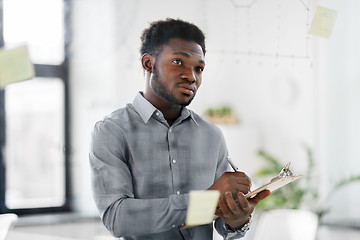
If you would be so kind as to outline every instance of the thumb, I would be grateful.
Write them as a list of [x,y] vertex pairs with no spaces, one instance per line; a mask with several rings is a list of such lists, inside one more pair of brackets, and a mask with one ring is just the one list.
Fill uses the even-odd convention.
[[251,202],[255,205],[256,205],[262,200],[271,194],[272,193],[268,190],[262,190],[264,191],[259,192],[256,196],[250,199]]

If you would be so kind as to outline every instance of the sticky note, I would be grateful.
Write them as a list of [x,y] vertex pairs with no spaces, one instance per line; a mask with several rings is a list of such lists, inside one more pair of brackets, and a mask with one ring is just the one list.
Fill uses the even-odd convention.
[[312,23],[309,32],[309,34],[326,38],[329,38],[335,24],[335,23],[337,16],[337,11],[327,8],[319,6],[318,6]]
[[220,196],[220,191],[208,190],[206,191],[190,191],[190,199],[188,208],[187,212],[186,223],[187,226],[193,226],[207,224],[211,223],[214,219],[215,212],[218,201]]
[[3,50],[5,49],[0,50],[0,88],[2,88],[6,85],[12,83],[28,79],[33,77],[35,73],[33,64],[31,62],[29,57],[28,50],[26,46],[21,46],[16,48],[8,50]]

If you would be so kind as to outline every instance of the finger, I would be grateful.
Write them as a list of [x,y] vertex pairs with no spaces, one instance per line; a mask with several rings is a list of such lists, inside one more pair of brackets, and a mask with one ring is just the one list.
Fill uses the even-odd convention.
[[240,210],[238,205],[234,199],[232,194],[229,192],[225,194],[225,200],[228,208],[232,214],[232,215],[236,215],[240,213]]
[[[250,187],[252,186],[247,185],[239,184],[241,185],[237,185],[235,189],[237,192],[237,193],[239,192],[243,192],[241,193],[248,194],[246,193],[250,192]],[[236,196],[235,197],[236,199]]]
[[247,213],[250,211],[251,211],[251,206],[249,202],[245,197],[243,193],[239,192],[238,195],[239,207],[240,205],[241,210]]
[[252,186],[251,179],[245,174],[242,176],[237,176],[236,181],[237,184],[240,184],[245,185],[250,187]]
[[271,194],[272,193],[268,190],[264,190],[260,192],[256,195],[256,196],[248,200],[253,204],[256,206],[259,202]]
[[215,214],[217,216],[221,216],[222,214],[220,207],[221,196],[220,196],[216,207]]
[[227,202],[226,202],[227,200],[226,199],[230,197],[231,198],[232,198],[232,194],[231,192],[227,192],[225,193],[223,198],[224,198],[219,204],[221,212],[222,212],[222,216],[225,218],[227,218],[231,217],[232,213],[228,206]]
[[223,214],[220,207],[217,207],[215,213],[215,215],[220,217],[224,215]]
[[250,178],[246,177],[242,177],[244,178],[238,179],[236,181],[235,190],[236,188],[237,192],[243,192],[245,194],[249,192],[250,192],[250,191],[252,184]]
[[233,177],[237,178],[237,180],[241,181],[250,182],[251,182],[251,181],[250,177],[245,174],[246,173],[239,171],[235,171],[237,172],[227,172],[225,173],[231,177]]

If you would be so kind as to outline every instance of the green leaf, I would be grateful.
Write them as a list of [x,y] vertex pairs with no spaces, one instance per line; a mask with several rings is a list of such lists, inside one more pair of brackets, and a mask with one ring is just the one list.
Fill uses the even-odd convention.
[[346,179],[344,179],[339,182],[334,186],[334,190],[336,190],[348,184],[358,181],[360,181],[360,175],[358,176],[352,176]]

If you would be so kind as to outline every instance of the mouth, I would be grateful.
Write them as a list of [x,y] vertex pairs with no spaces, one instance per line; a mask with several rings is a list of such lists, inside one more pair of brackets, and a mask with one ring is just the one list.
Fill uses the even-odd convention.
[[188,85],[180,84],[178,87],[181,92],[185,94],[190,96],[194,95],[194,94],[196,91],[196,87],[192,85]]

